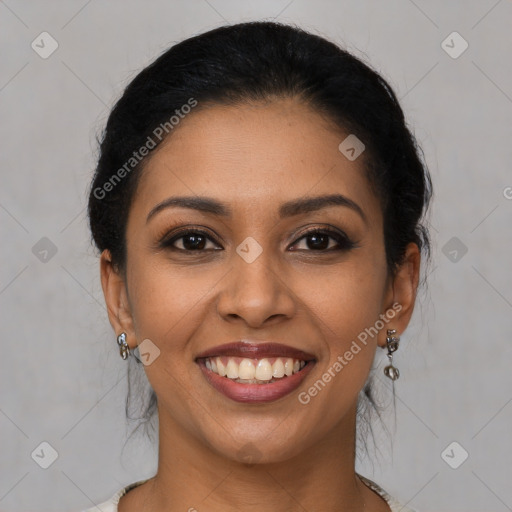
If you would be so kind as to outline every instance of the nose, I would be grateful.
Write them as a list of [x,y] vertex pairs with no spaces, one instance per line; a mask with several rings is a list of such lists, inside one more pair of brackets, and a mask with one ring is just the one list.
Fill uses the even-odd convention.
[[262,252],[257,259],[249,263],[237,254],[234,254],[232,269],[223,281],[223,287],[218,299],[217,305],[218,313],[226,320],[232,322],[244,322],[252,328],[256,328],[265,326],[292,318],[295,312],[297,302],[290,282],[286,282],[287,273],[281,268],[277,257],[267,250]]

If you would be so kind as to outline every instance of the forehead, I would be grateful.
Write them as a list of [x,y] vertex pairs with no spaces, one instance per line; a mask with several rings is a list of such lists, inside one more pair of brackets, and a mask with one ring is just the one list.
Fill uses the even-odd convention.
[[155,152],[145,168],[139,184],[133,207],[147,214],[154,205],[173,195],[193,195],[215,197],[239,212],[253,208],[261,214],[274,212],[280,203],[300,197],[339,193],[345,195],[360,205],[369,217],[379,217],[380,211],[377,199],[372,192],[363,167],[364,153],[354,161],[350,161],[339,150],[340,143],[349,135],[321,116],[309,106],[294,99],[284,99],[264,103],[227,106],[217,105],[197,108],[182,120],[179,125]]

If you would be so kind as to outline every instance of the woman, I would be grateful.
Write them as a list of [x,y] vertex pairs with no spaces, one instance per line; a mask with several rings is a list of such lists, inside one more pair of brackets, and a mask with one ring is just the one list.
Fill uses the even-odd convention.
[[375,71],[329,41],[290,26],[266,22],[252,22],[218,28],[176,44],[134,78],[110,114],[90,195],[89,212],[92,235],[100,253],[101,280],[110,318],[123,359],[133,358],[137,348],[158,407],[159,449],[158,470],[155,477],[129,485],[99,507],[105,511],[314,511],[409,511],[376,484],[355,472],[356,434],[365,426],[358,419],[362,402],[373,403],[370,373],[377,347],[385,349],[390,362],[383,372],[394,382],[400,375],[392,360],[412,315],[419,278],[421,254],[429,252],[429,234],[421,222],[431,196],[430,177],[392,89]]

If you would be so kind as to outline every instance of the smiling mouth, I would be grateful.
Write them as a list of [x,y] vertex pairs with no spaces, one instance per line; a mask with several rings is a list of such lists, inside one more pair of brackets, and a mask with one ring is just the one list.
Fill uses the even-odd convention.
[[314,355],[287,345],[273,342],[260,341],[256,343],[248,340],[233,342],[210,348],[197,355],[195,360],[209,384],[216,390],[228,398],[237,402],[256,404],[269,403],[285,397],[297,389],[312,370],[317,362]]
[[217,356],[202,359],[206,368],[217,375],[241,384],[267,384],[279,381],[298,373],[308,364],[308,361],[300,359],[285,357],[277,357],[257,359],[236,357]]

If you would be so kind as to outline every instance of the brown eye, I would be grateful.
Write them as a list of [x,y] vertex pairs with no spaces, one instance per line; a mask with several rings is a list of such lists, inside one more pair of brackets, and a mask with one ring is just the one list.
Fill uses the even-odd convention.
[[[340,233],[330,230],[321,230],[315,229],[307,232],[295,242],[294,247],[301,240],[306,240],[306,250],[312,251],[329,252],[335,250],[348,250],[353,248],[357,245],[349,239],[345,234]],[[334,246],[330,245],[332,240],[334,240],[335,244]],[[294,250],[305,250],[303,249],[291,249]]]
[[[211,250],[213,247],[206,247],[209,241],[213,243],[211,237],[206,232],[197,230],[186,230],[188,231],[183,231],[166,240],[161,243],[162,247],[174,249],[180,251],[191,251],[189,252],[198,251]],[[181,242],[181,247],[176,245],[177,242]]]
[[[345,251],[353,248],[358,245],[352,241],[344,233],[331,230],[325,230],[313,229],[303,234],[292,246],[292,251],[320,252]],[[214,250],[219,250],[219,247],[206,231],[189,229],[174,234],[170,237],[165,239],[160,243],[160,247],[186,253],[199,252],[204,252]],[[305,247],[299,248],[295,247],[304,239]]]

